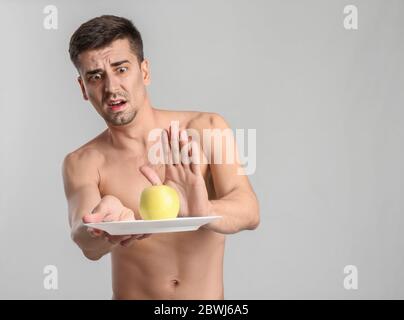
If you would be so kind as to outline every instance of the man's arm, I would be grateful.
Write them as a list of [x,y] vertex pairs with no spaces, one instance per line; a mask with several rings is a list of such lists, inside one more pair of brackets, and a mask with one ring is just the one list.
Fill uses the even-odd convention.
[[[215,215],[222,216],[222,218],[206,225],[205,228],[212,230],[219,233],[229,234],[238,232],[244,230],[252,230],[258,227],[260,221],[259,206],[257,198],[246,175],[239,175],[237,171],[243,171],[240,165],[237,151],[233,155],[226,154],[226,150],[237,150],[237,146],[233,134],[228,135],[224,134],[222,138],[221,148],[215,147],[214,137],[212,137],[211,145],[211,159],[210,166],[215,190],[218,200],[209,200],[210,204],[209,215]],[[209,120],[211,129],[219,129],[223,132],[230,132],[230,128],[222,117],[216,114],[211,114]],[[215,163],[215,157],[218,158],[217,152],[221,152],[221,157],[222,163]],[[233,144],[233,148],[225,148],[229,143]],[[230,158],[231,161],[225,161]]]
[[99,175],[97,167],[100,160],[100,155],[94,150],[88,150],[84,152],[77,152],[68,154],[64,160],[62,170],[65,192],[68,203],[69,221],[71,229],[71,236],[73,240],[81,249],[86,257],[91,260],[98,260],[104,255],[108,253],[119,243],[126,246],[134,239],[130,236],[120,236],[113,237],[99,230],[90,230],[84,225],[83,220],[86,222],[96,222],[103,221],[106,216],[112,212],[116,214],[111,217],[107,220],[128,220],[134,217],[133,212],[129,209],[124,207],[118,199],[112,196],[106,196],[101,199],[98,187],[99,179]]
[[[230,155],[226,155],[226,143],[234,146],[236,151],[235,141],[232,132],[223,119],[215,114],[209,114],[200,119],[196,119],[194,123],[190,123],[190,129],[198,130],[198,135],[195,139],[202,137],[206,139],[203,129],[216,129],[216,132],[211,131],[211,142],[202,141],[202,146],[208,145],[200,152],[200,141],[190,141],[185,130],[177,130],[171,126],[169,131],[163,129],[161,137],[166,171],[165,180],[161,181],[155,170],[146,164],[139,169],[145,177],[154,185],[166,184],[176,189],[180,196],[181,202],[180,216],[197,216],[220,215],[222,219],[209,223],[203,227],[219,233],[228,234],[234,233],[247,229],[255,229],[259,223],[259,208],[257,199],[246,175],[238,175],[238,169],[243,170],[240,166],[236,152]],[[200,157],[208,157],[217,199],[209,199],[205,181],[202,175],[200,163],[205,160]],[[213,163],[218,154],[222,156],[222,163]],[[226,130],[231,135],[221,136],[219,131]],[[215,144],[216,134],[219,133],[219,143]],[[226,157],[231,156],[231,161],[227,161]],[[181,159],[180,163],[174,159]],[[210,160],[208,154],[212,155]],[[190,150],[187,148],[191,145]]]

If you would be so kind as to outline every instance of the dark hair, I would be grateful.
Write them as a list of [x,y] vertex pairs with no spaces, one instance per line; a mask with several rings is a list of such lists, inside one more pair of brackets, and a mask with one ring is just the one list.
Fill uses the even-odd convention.
[[80,53],[90,49],[99,49],[105,47],[115,40],[120,39],[128,39],[132,50],[136,55],[139,65],[143,60],[143,44],[140,32],[136,28],[131,21],[125,18],[111,15],[102,15],[102,16],[94,18],[84,23],[75,31],[70,40],[69,48],[70,58],[74,65],[78,68],[78,57]]

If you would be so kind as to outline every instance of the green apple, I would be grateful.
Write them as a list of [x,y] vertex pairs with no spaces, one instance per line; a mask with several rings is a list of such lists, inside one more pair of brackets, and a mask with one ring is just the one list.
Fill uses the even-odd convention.
[[176,218],[179,212],[180,206],[180,202],[179,197],[177,192],[174,188],[164,185],[158,185],[145,188],[141,194],[139,210],[142,219],[147,220],[155,220]]

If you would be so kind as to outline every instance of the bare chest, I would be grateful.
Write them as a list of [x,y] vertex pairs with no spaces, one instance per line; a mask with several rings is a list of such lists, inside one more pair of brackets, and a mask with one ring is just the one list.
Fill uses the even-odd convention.
[[[147,163],[147,158],[140,156],[134,156],[119,154],[106,157],[106,160],[100,168],[99,167],[100,180],[99,188],[101,196],[110,195],[116,196],[122,202],[124,206],[132,209],[135,213],[137,219],[139,219],[138,212],[138,208],[141,192],[150,185],[147,179],[143,176],[139,170],[141,166]],[[164,176],[164,167],[154,168],[161,178]]]

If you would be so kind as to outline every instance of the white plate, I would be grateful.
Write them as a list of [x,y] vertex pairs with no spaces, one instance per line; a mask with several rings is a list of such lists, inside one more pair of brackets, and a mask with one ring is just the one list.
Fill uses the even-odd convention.
[[90,223],[84,224],[85,226],[105,231],[111,235],[119,235],[142,234],[176,232],[193,231],[198,229],[203,225],[213,221],[214,220],[221,218],[221,216],[208,216],[206,217],[180,217],[172,219],[156,220],[145,220],[123,221],[119,221],[95,223]]

